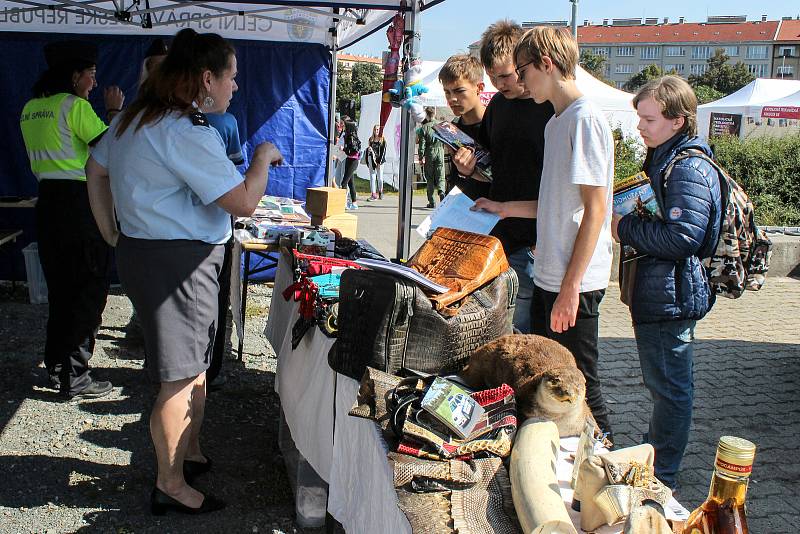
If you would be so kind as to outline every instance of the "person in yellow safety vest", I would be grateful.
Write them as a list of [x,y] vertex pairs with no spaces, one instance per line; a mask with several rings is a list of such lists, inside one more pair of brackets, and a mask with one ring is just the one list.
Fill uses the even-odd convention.
[[[90,210],[84,168],[89,155],[89,147],[98,141],[107,128],[87,100],[90,91],[95,87],[97,49],[94,44],[80,41],[50,42],[44,49],[47,68],[33,87],[34,98],[26,103],[20,117],[20,124],[32,171],[39,183],[36,217],[39,256],[48,288],[49,311],[44,358],[51,384],[69,398],[94,398],[106,395],[112,390],[111,382],[91,380],[88,362],[91,357],[108,293],[111,249],[103,240]],[[112,86],[105,89],[105,106],[110,119],[120,111],[125,97],[118,87]]]

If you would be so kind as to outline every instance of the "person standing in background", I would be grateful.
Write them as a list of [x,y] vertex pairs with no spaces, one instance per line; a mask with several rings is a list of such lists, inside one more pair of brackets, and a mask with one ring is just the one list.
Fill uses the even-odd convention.
[[347,209],[352,210],[358,210],[356,190],[354,181],[356,172],[361,155],[361,143],[358,137],[356,124],[348,115],[343,118],[345,123],[344,138],[344,151],[346,155],[344,171],[341,187],[349,190],[349,198],[347,204]]
[[[25,104],[20,119],[20,126],[33,173],[39,181],[36,220],[39,256],[48,288],[49,311],[44,359],[51,385],[68,398],[95,398],[107,395],[113,389],[110,382],[92,380],[89,365],[106,302],[110,281],[111,250],[104,241],[92,216],[90,208],[84,167],[89,157],[89,147],[96,144],[107,128],[88,102],[89,93],[96,85],[97,46],[91,43],[80,41],[63,41],[46,44],[44,52],[48,67],[33,87],[34,98]],[[115,116],[122,108],[125,96],[117,86],[105,88],[104,101],[109,118]]]
[[139,82],[140,87],[148,77],[157,67],[161,63],[168,53],[168,48],[164,40],[160,38],[156,38],[151,43],[145,53],[145,57],[142,64]]
[[370,173],[370,178],[371,196],[367,200],[368,202],[383,198],[383,167],[386,157],[386,142],[384,138],[380,133],[380,125],[374,125],[372,135],[369,139],[366,154],[366,164]]
[[418,153],[421,161],[426,182],[428,203],[426,208],[435,208],[434,193],[438,193],[439,201],[444,200],[445,190],[444,163],[444,151],[443,144],[434,134],[433,126],[435,115],[435,107],[425,107],[426,119],[417,131]]

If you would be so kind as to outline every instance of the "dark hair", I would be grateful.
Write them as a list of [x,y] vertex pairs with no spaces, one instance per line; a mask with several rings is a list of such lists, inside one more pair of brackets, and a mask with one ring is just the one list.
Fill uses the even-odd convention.
[[61,93],[66,93],[75,94],[75,89],[72,78],[75,73],[79,73],[96,66],[93,64],[88,64],[85,62],[72,62],[71,64],[63,65],[56,68],[49,68],[43,72],[33,86],[32,91],[35,98],[41,98],[50,96]]
[[156,122],[174,110],[186,116],[195,111],[194,103],[203,95],[202,76],[206,69],[219,78],[231,65],[231,59],[235,54],[235,49],[219,35],[211,33],[199,34],[191,29],[183,29],[175,37],[164,60],[158,65],[142,85],[135,101],[123,112],[116,133],[117,137],[121,136],[135,118],[141,113],[136,130],[145,125]]

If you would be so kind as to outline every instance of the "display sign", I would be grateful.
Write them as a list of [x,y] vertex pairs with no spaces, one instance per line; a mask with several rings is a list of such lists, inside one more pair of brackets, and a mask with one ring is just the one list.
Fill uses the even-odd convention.
[[792,106],[763,106],[761,113],[761,117],[766,118],[791,119],[800,119],[800,107]]
[[742,114],[718,113],[713,112],[710,114],[709,133],[710,136],[717,136],[728,135],[739,136],[741,131]]

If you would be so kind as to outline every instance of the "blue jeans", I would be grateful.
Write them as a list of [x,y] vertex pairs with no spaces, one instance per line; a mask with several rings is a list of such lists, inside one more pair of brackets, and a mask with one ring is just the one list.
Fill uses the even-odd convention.
[[693,345],[695,320],[682,320],[633,325],[644,382],[650,393],[654,404],[648,431],[644,436],[644,441],[653,445],[655,452],[655,475],[666,485],[674,489],[676,485],[676,478],[688,441],[692,417],[693,397]]
[[508,262],[517,274],[519,285],[513,319],[513,326],[523,334],[528,334],[532,332],[531,327],[531,306],[533,291],[533,260],[528,253],[529,247],[523,247],[507,257]]

